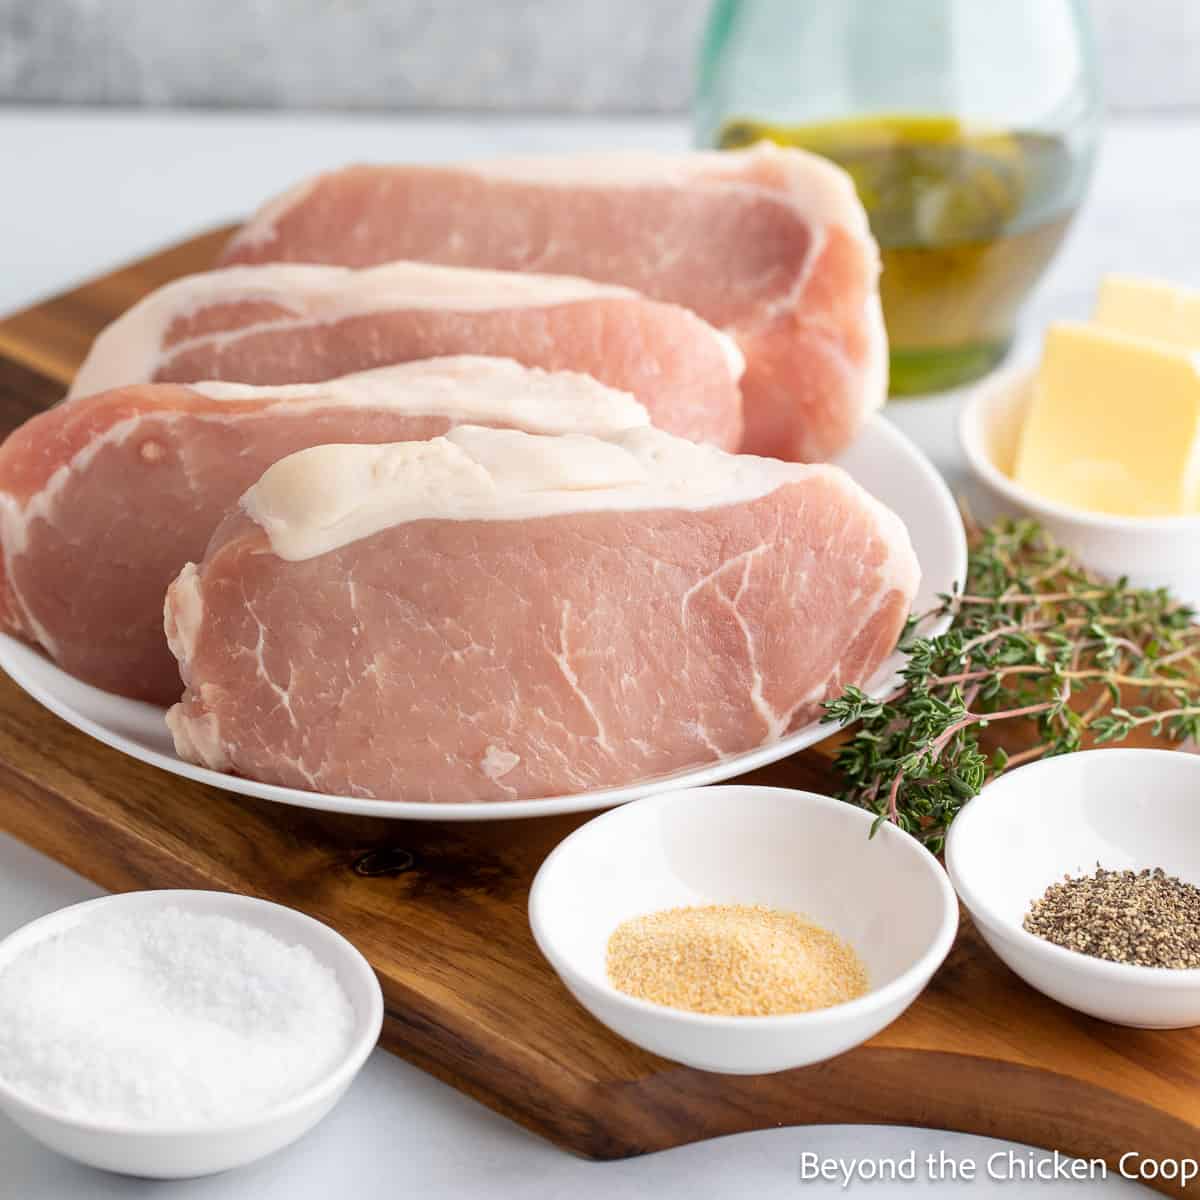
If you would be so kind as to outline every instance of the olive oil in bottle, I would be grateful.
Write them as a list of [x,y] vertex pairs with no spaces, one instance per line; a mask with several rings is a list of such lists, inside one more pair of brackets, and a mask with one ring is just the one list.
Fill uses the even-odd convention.
[[740,118],[725,121],[717,140],[722,148],[742,147],[764,139],[817,152],[844,167],[853,179],[882,253],[881,297],[889,336],[892,395],[938,391],[980,376],[1003,357],[1010,343],[1018,308],[1056,251],[1077,205],[1086,165],[1076,161],[1064,139],[1051,134],[973,128],[950,116],[896,115],[865,116],[811,125],[781,125]]

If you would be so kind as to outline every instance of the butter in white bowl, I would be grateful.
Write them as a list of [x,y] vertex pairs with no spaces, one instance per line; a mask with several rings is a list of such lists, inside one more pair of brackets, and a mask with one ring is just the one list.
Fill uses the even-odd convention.
[[1089,568],[1110,576],[1126,576],[1134,586],[1167,587],[1182,601],[1200,606],[1200,293],[1158,282],[1114,276],[1103,281],[1093,322],[1055,324],[1048,332],[1040,362],[1001,370],[978,385],[961,411],[958,430],[961,448],[977,486],[970,495],[974,514],[985,522],[1004,515],[1034,517]]
[[1045,499],[1086,511],[1125,516],[1162,516],[1193,514],[1200,505],[1200,355],[1141,336],[1116,332],[1101,325],[1063,322],[1049,328],[1014,464],[1014,482]]

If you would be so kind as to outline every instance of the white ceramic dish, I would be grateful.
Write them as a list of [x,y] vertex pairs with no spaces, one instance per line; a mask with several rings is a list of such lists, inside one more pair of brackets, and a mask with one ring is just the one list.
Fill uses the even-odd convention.
[[354,1035],[343,1061],[329,1074],[288,1101],[245,1122],[198,1128],[155,1128],[70,1118],[22,1097],[0,1080],[0,1108],[18,1125],[48,1147],[68,1157],[105,1170],[152,1178],[181,1178],[211,1174],[255,1161],[299,1139],[327,1114],[344,1094],[379,1038],[383,1012],[382,991],[371,966],[346,939],[318,921],[283,906],[236,894],[168,889],[118,894],[71,906],[31,922],[0,942],[0,971],[7,961],[36,943],[96,917],[104,907],[129,911],[156,911],[169,905],[200,913],[225,915],[253,924],[289,942],[307,947],[321,962],[333,969],[353,1006],[356,1018]]
[[1090,874],[1096,870],[1159,867],[1187,882],[1200,886],[1200,757],[1176,751],[1108,748],[1067,755],[1029,764],[999,778],[968,803],[949,828],[945,858],[952,881],[982,936],[1000,958],[1029,984],[1062,1003],[1110,1022],[1146,1028],[1174,1028],[1200,1024],[1200,970],[1140,967],[1109,962],[1064,949],[1025,931],[1021,926],[1029,905],[1066,874]]
[[[5,635],[0,635],[0,667],[23,689],[62,719],[119,751],[169,772],[231,791],[298,806],[333,812],[419,820],[495,820],[599,809],[673,788],[718,782],[788,756],[831,734],[831,727],[812,724],[764,747],[711,764],[631,786],[535,800],[435,805],[413,802],[392,802],[326,794],[267,784],[220,773],[178,759],[160,708],[99,691],[66,674],[38,652]],[[940,475],[912,442],[882,418],[876,417],[838,461],[865,487],[899,513],[909,529],[923,573],[915,610],[926,611],[963,579],[966,560],[965,539],[955,503]],[[880,696],[893,689],[900,656],[894,654],[867,689]]]
[[[865,1041],[894,1020],[919,994],[950,949],[957,928],[958,908],[948,877],[932,855],[910,837],[886,825],[870,840],[871,815],[838,800],[808,792],[736,785],[683,791],[642,800],[593,819],[563,841],[545,860],[532,885],[528,913],[538,945],[576,999],[607,1027],[647,1050],[700,1069],[733,1074],[769,1073],[822,1061]],[[851,943],[867,967],[871,991],[855,1001],[812,1013],[763,1017],[724,1017],[680,1011],[637,999],[616,990],[606,979],[606,944],[616,926],[630,917],[671,907],[713,903],[759,904],[801,912]]]
[[1078,511],[1042,498],[1015,483],[1011,477],[1024,418],[1029,405],[1034,368],[1026,364],[999,371],[976,387],[960,411],[958,430],[961,449],[979,488],[976,516],[985,523],[1003,514],[1034,516],[1086,565],[1110,577],[1128,576],[1134,586],[1167,587],[1181,600],[1200,607],[1200,516],[1124,517]]

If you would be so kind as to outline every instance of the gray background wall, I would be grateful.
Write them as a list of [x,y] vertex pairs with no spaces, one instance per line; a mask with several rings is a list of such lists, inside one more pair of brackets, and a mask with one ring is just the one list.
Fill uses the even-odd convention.
[[[709,0],[0,0],[0,103],[50,103],[569,112],[675,112],[687,107],[695,53]],[[1116,111],[1200,110],[1200,0],[1091,0],[1099,30],[1109,105]]]

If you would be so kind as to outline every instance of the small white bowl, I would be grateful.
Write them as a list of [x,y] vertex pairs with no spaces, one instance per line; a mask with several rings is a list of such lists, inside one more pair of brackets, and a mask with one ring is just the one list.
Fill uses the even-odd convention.
[[1034,368],[1027,365],[1003,369],[976,386],[960,410],[958,428],[960,447],[979,489],[976,516],[986,523],[1001,515],[1033,516],[1062,544],[1072,550],[1082,563],[1109,577],[1127,576],[1136,587],[1168,587],[1181,601],[1200,606],[1200,516],[1124,517],[1076,510],[1038,496],[1011,479],[1021,431],[1030,400]]
[[[604,1024],[646,1050],[700,1069],[733,1074],[768,1073],[819,1062],[863,1042],[894,1020],[917,997],[948,952],[957,930],[958,903],[938,861],[914,840],[889,825],[869,840],[872,816],[843,802],[809,792],[743,785],[683,790],[640,800],[595,818],[563,841],[542,864],[530,892],[529,915],[536,943],[578,1001]],[[671,907],[729,903],[762,905],[799,912],[845,939],[858,953],[868,972],[870,992],[854,1001],[810,1013],[756,1017],[715,1016],[673,1009],[620,993],[606,978],[606,951],[610,934],[625,919]]]
[[1092,874],[1099,865],[1108,870],[1162,867],[1168,874],[1200,886],[1200,757],[1170,750],[1101,748],[1034,762],[1001,776],[967,804],[951,826],[946,843],[946,864],[955,887],[986,943],[1027,983],[1067,1006],[1114,1023],[1147,1028],[1177,1028],[1200,1024],[1200,969],[1151,968],[1109,962],[1057,946],[1024,930],[1021,924],[1031,904],[1064,875]]
[[110,915],[157,911],[173,906],[192,913],[226,916],[252,924],[287,942],[307,947],[317,959],[334,971],[355,1011],[355,1029],[344,1059],[331,1072],[284,1103],[246,1120],[220,1125],[163,1128],[70,1117],[22,1097],[0,1078],[0,1108],[18,1125],[49,1148],[85,1164],[123,1174],[153,1178],[184,1178],[211,1174],[253,1162],[297,1140],[325,1116],[344,1094],[378,1040],[383,1016],[382,990],[369,963],[347,940],[327,926],[291,908],[236,894],[194,890],[160,890],[117,894],[67,907],[31,922],[0,942],[0,968],[31,946],[110,911]]

